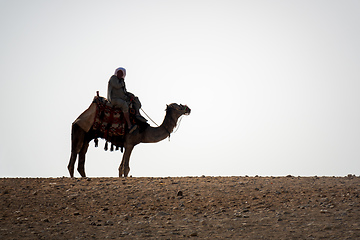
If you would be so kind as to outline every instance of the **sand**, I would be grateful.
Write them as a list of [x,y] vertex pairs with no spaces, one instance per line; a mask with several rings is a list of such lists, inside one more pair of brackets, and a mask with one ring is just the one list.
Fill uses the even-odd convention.
[[360,178],[351,175],[344,177],[216,177],[118,178],[0,178],[0,239],[185,239],[189,238],[200,239],[360,239]]

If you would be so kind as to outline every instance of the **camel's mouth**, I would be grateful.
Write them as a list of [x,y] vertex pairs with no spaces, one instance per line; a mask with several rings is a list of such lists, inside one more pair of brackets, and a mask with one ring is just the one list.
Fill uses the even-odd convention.
[[191,113],[191,109],[186,105],[180,105],[183,106],[185,112],[184,115],[189,115]]

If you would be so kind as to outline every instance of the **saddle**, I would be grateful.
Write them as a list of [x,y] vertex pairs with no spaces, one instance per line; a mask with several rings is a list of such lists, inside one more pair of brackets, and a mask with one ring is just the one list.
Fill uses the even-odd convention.
[[[95,132],[96,138],[100,137],[111,143],[114,137],[118,138],[120,137],[124,137],[128,131],[126,125],[126,121],[123,113],[121,109],[112,105],[106,98],[99,96],[95,96],[93,101],[96,105],[96,112],[94,122],[92,128]],[[131,123],[138,125],[140,132],[143,132],[150,124],[139,121],[136,117],[136,112],[130,103],[129,110],[129,115]]]
[[120,108],[114,107],[105,97],[95,96],[93,102],[97,105],[95,119],[94,123],[92,128],[101,136],[98,136],[107,140],[114,136],[124,136],[126,127],[125,129],[126,122],[123,113]]

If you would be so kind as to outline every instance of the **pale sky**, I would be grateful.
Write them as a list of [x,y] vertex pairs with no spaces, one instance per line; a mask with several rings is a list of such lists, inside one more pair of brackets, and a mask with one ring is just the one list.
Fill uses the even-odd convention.
[[[135,147],[130,160],[130,175],[136,177],[165,176],[281,176],[290,174],[296,176],[341,176],[360,173],[360,1],[302,0],[264,1],[250,0],[135,1],[103,0],[96,1],[0,0],[0,40],[1,100],[0,177],[56,177],[69,176],[67,169],[70,153],[71,124],[90,104],[97,91],[106,97],[107,83],[116,68],[121,66],[127,69],[126,88],[139,97],[146,112],[160,125],[164,117],[166,105],[174,102],[187,104],[193,112],[182,119],[179,130],[168,140],[153,144],[141,144]],[[100,140],[98,149],[90,142],[85,169],[88,177],[116,177],[122,156],[121,152],[104,152],[104,141]]]

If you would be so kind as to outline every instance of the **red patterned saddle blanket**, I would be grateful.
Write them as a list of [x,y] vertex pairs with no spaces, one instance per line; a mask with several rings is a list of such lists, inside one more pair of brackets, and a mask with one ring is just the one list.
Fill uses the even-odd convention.
[[121,136],[125,134],[126,122],[123,113],[120,108],[114,108],[111,104],[107,99],[103,97],[95,96],[93,102],[97,104],[95,119],[92,129],[101,134],[103,138],[108,139],[114,136]]

